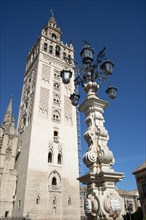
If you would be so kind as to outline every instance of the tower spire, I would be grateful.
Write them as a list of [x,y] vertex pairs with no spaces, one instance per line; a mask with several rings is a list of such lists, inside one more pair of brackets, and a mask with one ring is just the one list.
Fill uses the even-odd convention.
[[49,10],[51,11],[51,16],[49,20],[48,21],[47,26],[50,30],[51,29],[56,32],[60,34],[61,36],[61,32],[60,28],[59,28],[54,15],[53,9]]
[[3,124],[8,123],[6,122],[11,122],[12,116],[12,97],[11,95],[10,100],[8,104],[7,109],[4,116]]

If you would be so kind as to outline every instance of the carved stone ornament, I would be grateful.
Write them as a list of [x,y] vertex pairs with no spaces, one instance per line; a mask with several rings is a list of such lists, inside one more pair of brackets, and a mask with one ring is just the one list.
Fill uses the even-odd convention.
[[92,150],[91,150],[87,152],[86,152],[83,157],[83,160],[87,167],[89,167],[93,165],[97,160],[97,153]]
[[122,209],[122,202],[119,196],[115,193],[110,193],[105,199],[104,204],[104,208],[107,213],[109,213],[109,216],[112,217],[114,218],[112,219],[116,219],[119,215]]
[[96,217],[97,215],[97,213],[99,209],[99,202],[97,198],[95,198],[95,196],[91,194],[89,194],[85,201],[84,206],[85,214],[88,216]]
[[99,157],[98,155],[98,161],[99,161],[106,164],[114,164],[115,160],[114,161],[113,153],[107,148],[103,149],[105,150],[100,150],[98,153]]
[[84,89],[88,95],[88,96],[93,95],[95,95],[96,92],[99,87],[99,85],[95,82],[88,82],[88,83],[84,85]]

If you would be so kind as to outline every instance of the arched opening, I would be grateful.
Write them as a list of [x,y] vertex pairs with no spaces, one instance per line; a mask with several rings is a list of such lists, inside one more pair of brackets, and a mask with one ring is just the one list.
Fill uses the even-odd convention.
[[55,39],[56,39],[56,36],[53,32],[52,34],[52,38]]
[[52,180],[52,185],[57,185],[57,181],[55,177],[53,177]]
[[47,52],[47,48],[48,44],[46,43],[44,43],[44,51]]
[[56,90],[60,90],[60,85],[58,83],[54,83],[54,89]]
[[70,65],[72,62],[72,58],[70,54],[68,56],[68,61]]
[[60,48],[57,44],[56,48],[56,52],[55,50],[56,53],[56,56],[59,57],[60,57]]
[[53,52],[53,46],[51,44],[49,47],[49,53],[52,54]]
[[63,59],[66,60],[67,56],[65,52],[63,52]]
[[71,205],[71,198],[69,196],[68,201],[68,205]]
[[9,212],[10,211],[5,211],[5,217],[8,218]]
[[58,80],[59,79],[60,81],[60,72],[57,70],[55,70],[54,73],[54,78]]
[[53,205],[57,204],[56,203],[56,197],[54,195],[53,201]]
[[24,116],[23,120],[23,124],[25,127],[26,123],[26,116]]
[[36,204],[40,204],[40,197],[39,194],[36,198]]
[[53,102],[54,100],[54,104],[58,104],[56,105],[60,104],[60,99],[59,95],[55,94],[54,97]]
[[60,122],[60,113],[56,110],[54,110],[53,113],[53,118],[52,119],[57,122]]
[[56,213],[56,207],[53,207],[53,215],[57,214]]
[[57,137],[58,137],[58,131],[54,131],[54,136]]
[[57,162],[58,164],[62,164],[62,158],[60,152],[58,155]]
[[20,212],[21,204],[21,200],[19,200],[18,203],[18,209]]
[[53,136],[54,134],[53,138],[54,136],[54,142],[58,143],[59,142],[58,131],[55,130]]
[[52,157],[53,159],[52,152],[49,152],[48,155],[48,163],[52,163]]

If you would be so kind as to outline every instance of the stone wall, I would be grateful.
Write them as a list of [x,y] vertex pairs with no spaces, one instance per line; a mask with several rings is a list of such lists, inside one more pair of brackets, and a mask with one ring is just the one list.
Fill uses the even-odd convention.
[[31,218],[23,217],[11,217],[13,218],[7,217],[1,217],[0,220],[31,220]]

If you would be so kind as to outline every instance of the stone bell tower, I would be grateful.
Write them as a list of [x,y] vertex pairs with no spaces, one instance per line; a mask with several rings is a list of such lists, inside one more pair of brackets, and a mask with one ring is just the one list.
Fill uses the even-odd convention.
[[[52,13],[52,15],[43,29],[39,38],[28,54],[21,99],[18,122],[18,131],[19,135],[16,160],[17,180],[14,209],[13,210],[13,216],[28,216],[28,212],[31,220],[80,220],[80,207],[79,184],[76,178],[78,177],[78,154],[77,133],[76,110],[71,104],[69,97],[74,89],[73,78],[71,84],[67,85],[62,84],[60,76],[60,71],[66,67],[65,57],[74,58],[73,44],[64,44],[60,39],[62,33]],[[70,68],[73,72],[73,63]]]

